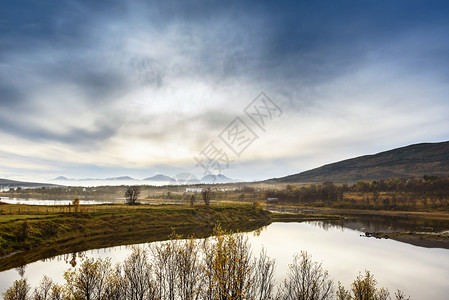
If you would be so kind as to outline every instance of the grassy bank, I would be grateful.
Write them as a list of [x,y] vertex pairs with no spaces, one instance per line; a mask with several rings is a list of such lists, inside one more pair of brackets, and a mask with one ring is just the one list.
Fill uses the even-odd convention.
[[[449,212],[436,211],[422,212],[378,210],[342,209],[293,205],[267,205],[265,208],[269,210],[284,212],[279,214],[272,212],[271,219],[285,222],[290,220],[295,221],[295,216],[299,213],[307,212],[308,220],[313,220],[314,216],[317,220],[330,221],[334,219],[341,219],[334,224],[343,224],[348,222],[352,222],[350,228],[358,230],[363,233],[369,230],[372,224],[382,225],[384,230],[378,228],[375,232],[369,232],[369,236],[376,238],[380,238],[392,239],[418,246],[424,247],[449,249]],[[356,226],[352,220],[358,220]]]
[[124,205],[109,205],[95,208],[89,207],[81,207],[77,213],[72,207],[71,213],[64,210],[58,212],[61,207],[28,207],[17,205],[3,205],[2,209],[6,214],[0,215],[0,255],[5,255],[11,252],[29,250],[41,246],[48,246],[57,243],[61,244],[75,240],[89,240],[98,236],[104,236],[117,237],[125,234],[131,238],[135,235],[139,235],[143,232],[150,232],[154,235],[165,233],[178,229],[191,227],[212,228],[215,224],[220,223],[226,226],[236,226],[248,224],[256,220],[261,221],[270,219],[270,213],[251,205],[215,205],[210,207],[200,206],[191,207],[185,206],[143,206],[128,207]]

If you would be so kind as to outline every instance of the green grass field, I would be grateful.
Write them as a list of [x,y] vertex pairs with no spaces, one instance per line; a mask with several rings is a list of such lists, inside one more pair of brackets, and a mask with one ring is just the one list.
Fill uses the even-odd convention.
[[166,232],[178,228],[197,226],[211,228],[218,223],[225,225],[240,225],[244,227],[255,220],[270,220],[270,213],[254,205],[236,204],[224,204],[207,207],[203,205],[192,206],[168,205],[159,206],[151,205],[138,205],[134,206],[116,205],[80,206],[76,213],[74,207],[60,206],[37,206],[15,205],[2,205],[0,217],[0,256],[16,251],[28,250],[42,245],[76,239],[105,235],[117,235],[126,233],[130,236],[140,232],[151,231],[156,234],[160,231]]

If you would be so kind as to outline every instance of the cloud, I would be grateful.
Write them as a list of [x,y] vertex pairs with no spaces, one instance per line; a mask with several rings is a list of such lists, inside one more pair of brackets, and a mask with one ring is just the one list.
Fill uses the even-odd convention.
[[[105,172],[109,168],[129,168],[137,170],[158,166],[194,164],[193,157],[210,141],[217,139],[218,134],[237,116],[244,116],[243,109],[261,91],[265,91],[285,112],[260,138],[235,164],[236,170],[250,176],[270,173],[261,171],[264,165],[270,170],[274,162],[279,162],[279,173],[289,173],[351,156],[421,141],[447,139],[447,70],[449,45],[445,36],[449,25],[445,14],[449,9],[443,1],[428,5],[406,1],[376,3],[348,1],[337,3],[324,1],[272,3],[230,1],[227,5],[208,1],[183,2],[179,1],[76,2],[61,1],[53,5],[42,2],[1,4],[0,27],[3,33],[0,42],[0,125],[3,141],[0,149],[5,157],[13,153],[20,155],[16,160],[25,164],[34,159],[44,159],[50,172],[62,165],[90,165],[93,172]],[[255,161],[258,168],[236,167]],[[30,14],[20,14],[23,5],[28,5]]]

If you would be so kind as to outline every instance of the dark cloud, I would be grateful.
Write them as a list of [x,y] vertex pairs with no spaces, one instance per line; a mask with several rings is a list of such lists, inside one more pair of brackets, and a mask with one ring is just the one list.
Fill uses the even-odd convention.
[[24,95],[15,87],[5,82],[0,82],[0,105],[4,110],[8,110],[13,109],[19,107],[21,103],[24,99]]
[[[29,3],[30,11],[23,15],[18,14],[24,3],[6,5],[3,18],[5,23],[19,24],[38,23],[46,29],[40,34],[30,33],[25,29],[1,40],[16,40],[19,48],[27,40],[48,41],[48,45],[64,46],[59,50],[67,56],[54,62],[58,67],[50,66],[47,71],[55,76],[80,85],[96,98],[101,94],[117,89],[125,89],[124,70],[108,69],[107,53],[100,55],[89,53],[96,44],[88,34],[104,24],[108,27],[119,26],[123,31],[106,30],[103,37],[119,40],[127,37],[119,34],[132,34],[136,30],[146,27],[163,33],[176,26],[182,39],[171,42],[184,42],[184,45],[172,45],[183,50],[180,54],[191,58],[195,65],[187,71],[197,75],[202,74],[219,83],[236,78],[251,78],[257,82],[275,81],[279,83],[294,79],[297,86],[315,85],[355,70],[369,60],[369,53],[382,51],[385,45],[393,42],[404,33],[427,27],[432,31],[434,26],[448,26],[446,15],[448,5],[441,1],[429,5],[414,1],[382,1],[374,3],[363,1],[287,1],[282,3],[249,1],[244,3],[233,1],[226,5],[208,1],[181,2],[177,1],[154,1],[144,2],[130,1],[127,5],[116,2],[78,2],[63,1],[49,8],[49,3]],[[153,56],[132,57],[127,63],[136,72],[139,82],[156,88],[162,85],[167,75],[166,65],[162,65]],[[11,25],[4,32],[12,34],[19,27]],[[31,50],[22,55],[33,54]],[[100,49],[107,52],[114,49]]]
[[[266,91],[291,119],[314,106],[325,110],[332,93],[340,95],[341,108],[353,104],[344,100],[345,92],[355,86],[361,90],[372,82],[381,97],[391,97],[381,84],[408,82],[414,90],[418,81],[445,88],[449,62],[447,33],[449,29],[449,4],[445,1],[352,1],[234,1],[220,2],[207,0],[185,1],[47,1],[31,1],[17,0],[0,3],[0,87],[0,128],[4,133],[38,143],[52,141],[87,149],[114,137],[132,136],[155,143],[179,139],[180,144],[190,143],[199,148],[234,118],[240,104],[242,108],[261,90]],[[197,110],[190,113],[178,110],[179,105],[170,99],[184,93],[195,82],[201,82],[206,88],[193,95],[188,95],[181,101],[191,101]],[[201,106],[191,97],[200,97],[206,104],[215,91],[219,97],[235,97],[227,103],[218,103],[217,107]],[[147,99],[143,107],[135,106],[139,96]],[[64,122],[64,118],[79,118],[80,124]],[[129,133],[123,131],[134,126],[138,128]],[[168,103],[172,109],[159,109]],[[338,87],[330,88],[333,82],[339,82]],[[431,98],[432,103],[445,101]],[[375,75],[368,73],[379,68]],[[39,118],[47,123],[40,125]],[[341,83],[346,78],[353,81]],[[364,91],[357,91],[357,97]]]
[[73,127],[66,130],[60,131],[59,124],[55,121],[53,130],[49,129],[44,129],[37,124],[28,122],[27,119],[19,115],[13,116],[6,119],[3,113],[0,118],[0,127],[3,131],[15,136],[23,138],[29,141],[33,141],[38,143],[47,142],[55,142],[64,143],[73,147],[81,149],[91,148],[92,149],[112,136],[116,133],[116,128],[108,124],[104,124],[97,122],[92,128],[84,129]]

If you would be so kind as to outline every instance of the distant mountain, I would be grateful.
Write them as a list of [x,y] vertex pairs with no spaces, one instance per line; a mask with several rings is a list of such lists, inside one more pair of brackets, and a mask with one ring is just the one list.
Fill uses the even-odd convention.
[[173,178],[170,177],[162,174],[159,174],[157,175],[143,179],[143,180],[148,181],[153,181],[164,182],[168,182],[173,181]]
[[239,181],[227,177],[221,174],[217,175],[208,175],[204,176],[201,180],[194,175],[190,173],[180,173],[172,178],[163,174],[159,174],[151,177],[146,178],[142,180],[136,179],[129,176],[125,176],[105,178],[90,178],[72,179],[64,176],[60,176],[52,180],[58,181],[62,184],[67,185],[70,181],[70,184],[78,184],[74,182],[82,182],[84,185],[87,181],[93,184],[105,184],[106,182],[114,184],[119,184],[118,182],[122,182],[121,184],[130,184],[126,181],[143,181],[152,182],[165,183],[173,185],[196,184],[203,183],[230,183]]
[[106,178],[82,178],[78,179],[68,178],[64,176],[60,176],[52,180],[57,181],[122,181],[133,180],[137,180],[139,179],[135,179],[129,176],[125,176]]
[[57,181],[62,181],[73,180],[71,179],[70,179],[64,176],[60,176],[52,180]]
[[222,174],[214,175],[210,174],[212,175],[207,175],[203,177],[202,177],[200,181],[203,183],[227,183],[236,182],[236,180],[229,178]]
[[171,185],[181,185],[194,184],[198,184],[201,182],[200,181],[196,176],[192,174],[187,172],[183,172],[176,175],[173,178],[169,183]]
[[0,188],[8,188],[26,187],[30,188],[49,187],[56,187],[59,185],[45,183],[25,182],[12,180],[4,179],[0,179]]
[[421,177],[425,175],[449,176],[449,142],[442,142],[440,143],[426,143],[416,144],[387,151],[372,155],[367,155],[345,160],[327,165],[297,174],[270,180],[276,182],[315,183],[327,181],[331,181],[339,183],[348,182],[355,182],[359,180],[374,180],[385,179],[395,177],[403,178],[414,177]]
[[117,180],[115,181],[130,180],[138,180],[136,179],[135,179],[129,176],[122,176],[118,177],[107,178],[104,180],[115,180],[113,181]]

